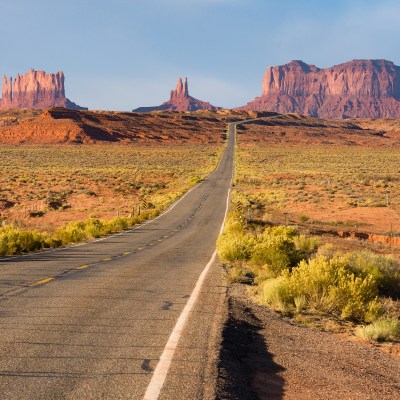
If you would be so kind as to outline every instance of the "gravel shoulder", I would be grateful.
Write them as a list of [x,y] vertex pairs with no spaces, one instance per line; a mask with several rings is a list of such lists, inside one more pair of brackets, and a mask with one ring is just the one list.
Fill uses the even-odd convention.
[[246,297],[245,288],[241,286],[230,286],[227,299],[229,311],[222,335],[222,344],[218,372],[217,399],[251,400],[256,399],[317,399],[366,400],[372,399],[389,400],[400,399],[400,356],[383,351],[378,347],[364,342],[360,342],[347,335],[325,332],[297,324],[250,302]]

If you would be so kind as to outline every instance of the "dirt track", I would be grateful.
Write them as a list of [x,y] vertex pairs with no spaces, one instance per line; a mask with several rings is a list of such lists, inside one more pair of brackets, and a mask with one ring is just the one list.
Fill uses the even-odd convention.
[[234,399],[247,400],[260,399],[323,400],[332,399],[351,400],[360,399],[367,400],[380,399],[391,400],[400,399],[400,356],[391,355],[371,345],[356,342],[347,337],[296,325],[261,307],[251,304],[245,297],[243,288],[235,287],[230,289],[229,298],[229,318],[223,331],[223,346],[219,368],[219,376],[218,399]]

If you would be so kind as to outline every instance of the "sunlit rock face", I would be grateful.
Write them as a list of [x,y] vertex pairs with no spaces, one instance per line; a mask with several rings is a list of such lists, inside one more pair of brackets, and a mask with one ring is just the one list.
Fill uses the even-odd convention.
[[65,97],[64,74],[62,71],[52,74],[48,74],[43,71],[36,71],[32,69],[24,75],[18,75],[13,79],[3,76],[2,83],[2,98],[0,101],[0,109],[27,108],[43,109],[53,107],[63,107],[73,109],[87,109],[77,105]]
[[264,111],[273,111],[283,113],[298,113],[315,117],[330,118],[347,118],[354,117],[377,118],[392,118],[400,116],[400,68],[389,61],[383,60],[355,60],[328,68],[324,69],[295,60],[285,65],[268,68],[263,78],[262,95],[242,108],[247,110]]

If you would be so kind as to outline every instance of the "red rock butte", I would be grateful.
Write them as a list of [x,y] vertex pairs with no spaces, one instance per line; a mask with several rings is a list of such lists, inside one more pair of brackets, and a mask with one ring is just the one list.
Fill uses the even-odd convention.
[[383,60],[355,60],[325,69],[320,69],[313,65],[309,65],[301,61],[295,60],[285,65],[268,68],[263,78],[262,95],[242,108],[246,110],[263,111],[270,111],[282,113],[298,113],[309,116],[325,118],[400,118],[400,67],[389,61]]
[[187,78],[186,77],[183,83],[182,78],[178,78],[176,89],[171,91],[170,100],[165,102],[159,106],[141,107],[133,110],[133,112],[140,112],[163,111],[186,111],[209,110],[217,110],[222,108],[211,105],[210,103],[199,100],[189,95]]
[[87,110],[87,108],[81,107],[66,98],[65,94],[64,77],[64,72],[59,72],[52,74],[48,74],[43,71],[36,71],[32,69],[27,73],[22,75],[17,74],[14,81],[12,77],[8,78],[3,75],[2,84],[2,97],[0,101],[0,109],[29,108],[41,109],[53,107],[62,107],[79,110]]

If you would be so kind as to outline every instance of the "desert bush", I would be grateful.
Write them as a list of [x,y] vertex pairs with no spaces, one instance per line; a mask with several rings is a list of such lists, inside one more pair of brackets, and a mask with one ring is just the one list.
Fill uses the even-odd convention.
[[120,217],[107,221],[92,218],[85,221],[74,222],[70,223],[65,226],[60,228],[55,231],[50,240],[53,245],[66,245],[70,243],[75,243],[95,238],[127,229],[134,224],[134,220],[130,218],[125,218]]
[[274,309],[281,312],[287,313],[293,310],[293,305],[292,303],[293,297],[291,292],[283,277],[276,277],[278,278],[268,279],[262,284],[257,292],[257,299],[260,304],[265,305],[269,305]]
[[65,190],[67,191],[50,191],[48,194],[47,198],[45,199],[45,203],[48,207],[50,209],[54,209],[54,210],[58,209],[65,208],[67,204],[67,198],[70,193],[70,191]]
[[305,222],[309,221],[310,218],[308,216],[304,215],[300,215],[300,217],[299,217],[301,221],[301,222],[305,223]]
[[246,261],[250,258],[254,244],[254,239],[251,235],[247,234],[239,233],[233,234],[228,232],[224,232],[219,238],[217,244],[218,253],[220,257],[223,261],[231,262],[240,261]]
[[231,263],[239,261],[247,262],[247,266],[252,272],[255,278],[255,282],[259,283],[268,278],[277,277],[281,272],[287,268],[292,268],[297,265],[299,261],[308,257],[314,252],[318,244],[316,240],[298,236],[296,228],[287,226],[265,227],[260,225],[255,228],[251,225],[245,227],[244,222],[237,213],[230,213],[223,233],[218,240],[217,245],[218,252],[221,259],[226,262]]
[[300,312],[307,308],[307,299],[305,295],[299,295],[301,296],[294,297],[294,303],[296,310],[296,311]]
[[7,226],[0,229],[0,255],[3,256],[15,254],[30,251],[34,251],[46,246],[47,243],[45,235],[35,231],[26,231],[13,227]]
[[400,323],[398,319],[391,318],[393,319],[379,319],[366,326],[360,326],[356,328],[355,333],[358,336],[368,340],[375,341],[383,341],[396,339],[400,338]]
[[[358,320],[362,321],[371,319],[371,312],[377,312],[376,299],[378,292],[377,283],[370,274],[365,277],[357,276],[352,272],[345,259],[341,257],[330,259],[323,256],[319,256],[314,259],[301,261],[298,267],[283,271],[279,277],[260,285],[258,298],[261,303],[270,304],[285,303],[287,307],[298,308],[295,300],[304,296],[302,303],[306,303],[308,308],[327,313],[333,313],[344,319]],[[273,286],[273,294],[267,293]]]
[[400,263],[393,255],[386,256],[375,254],[369,251],[361,251],[363,252],[352,253],[347,256],[349,264],[353,271],[358,274],[365,276],[368,274],[372,276],[376,281],[381,295],[399,298],[400,294]]
[[256,236],[256,242],[253,247],[250,260],[251,264],[256,266],[267,265],[271,276],[277,276],[282,271],[287,268],[295,266],[300,259],[300,255],[296,250],[294,239],[297,231],[292,227],[279,226],[277,227],[266,228],[262,234]]
[[[0,256],[16,254],[27,252],[49,247],[55,247],[83,241],[128,229],[136,223],[143,221],[143,218],[120,218],[120,217],[108,221],[91,218],[85,221],[73,222],[59,228],[52,233],[42,233],[35,231],[27,231],[17,228],[9,226],[0,229]],[[151,214],[145,214],[145,217],[151,217],[155,215]]]
[[249,279],[247,275],[249,273],[239,264],[235,265],[233,265],[228,268],[225,274],[225,278],[231,283],[244,283],[248,282]]
[[299,257],[302,259],[306,259],[310,257],[316,252],[319,246],[319,242],[318,238],[314,237],[308,237],[304,235],[300,235],[293,238],[294,244],[296,249],[299,253]]

